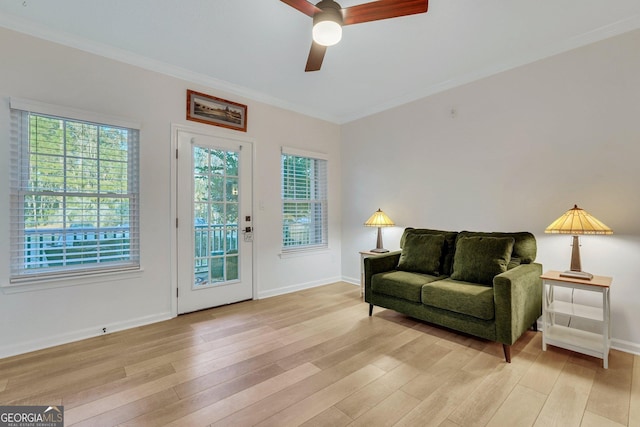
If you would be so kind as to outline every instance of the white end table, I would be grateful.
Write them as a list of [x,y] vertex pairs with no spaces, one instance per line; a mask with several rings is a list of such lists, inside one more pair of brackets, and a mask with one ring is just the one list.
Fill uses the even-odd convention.
[[[610,288],[613,278],[605,276],[594,276],[591,280],[563,277],[559,271],[547,271],[541,277],[543,284],[543,316],[542,331],[543,335],[542,342],[543,351],[546,351],[547,345],[553,345],[603,359],[603,367],[607,370],[611,336],[610,311]],[[602,293],[602,307],[597,307],[588,306],[554,299],[554,287],[560,287]],[[596,333],[566,326],[556,324],[555,314],[561,314],[576,318],[588,319],[600,323],[601,327],[601,333]]]

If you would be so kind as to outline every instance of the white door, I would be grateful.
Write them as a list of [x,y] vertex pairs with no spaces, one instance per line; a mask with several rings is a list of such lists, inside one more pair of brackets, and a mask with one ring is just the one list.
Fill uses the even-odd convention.
[[252,267],[252,190],[251,186],[252,168],[252,143],[222,137],[200,134],[179,130],[177,136],[178,143],[177,178],[177,210],[178,313],[185,313],[253,298]]

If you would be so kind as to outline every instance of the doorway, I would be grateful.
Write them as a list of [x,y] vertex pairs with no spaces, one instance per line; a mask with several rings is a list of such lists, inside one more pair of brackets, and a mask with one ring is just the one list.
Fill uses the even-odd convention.
[[213,135],[177,129],[177,196],[176,200],[177,232],[176,242],[177,252],[177,313],[181,314],[253,298],[253,270],[252,157],[253,145],[249,142]]

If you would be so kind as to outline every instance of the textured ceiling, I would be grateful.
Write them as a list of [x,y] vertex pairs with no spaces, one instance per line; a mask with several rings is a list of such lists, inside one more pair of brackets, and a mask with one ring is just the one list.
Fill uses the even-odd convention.
[[[508,69],[640,27],[640,0],[483,0],[430,0],[428,13],[344,27],[342,42],[328,49],[320,72],[305,73],[304,68],[311,42],[311,19],[278,0],[1,0],[0,5],[0,25],[12,29],[207,85],[222,90],[338,123],[343,123]],[[347,7],[364,1],[344,0],[340,5]]]

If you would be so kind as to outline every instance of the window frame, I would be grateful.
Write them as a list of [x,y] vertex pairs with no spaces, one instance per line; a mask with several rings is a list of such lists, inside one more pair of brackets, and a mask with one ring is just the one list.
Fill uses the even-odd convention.
[[[290,147],[283,146],[281,149],[281,213],[282,217],[281,224],[282,228],[281,239],[281,252],[283,255],[314,251],[328,250],[328,238],[329,234],[328,225],[328,211],[329,207],[328,198],[328,155],[321,153]],[[285,230],[289,225],[286,221],[287,212],[285,205],[289,203],[311,203],[319,207],[320,211],[319,221],[310,221],[309,224],[320,225],[320,241],[306,244],[286,244],[286,235]],[[285,197],[285,156],[290,156],[315,161],[313,174],[319,174],[324,176],[312,176],[308,178],[318,185],[309,190],[315,194],[303,199],[293,199],[289,197]]]
[[[34,284],[68,281],[72,284],[78,284],[78,280],[88,276],[94,278],[125,273],[129,274],[141,271],[140,258],[140,190],[140,124],[125,119],[92,112],[16,98],[10,98],[10,106],[12,134],[10,142],[12,163],[10,167],[11,175],[9,208],[10,212],[9,228],[10,238],[9,248],[10,254],[9,283],[3,287],[21,287],[32,289]],[[65,265],[47,268],[38,268],[31,271],[24,266],[26,250],[24,246],[25,237],[24,202],[27,190],[24,174],[31,166],[29,149],[30,139],[29,114],[61,120],[68,122],[85,124],[99,128],[109,127],[127,130],[127,188],[125,193],[81,192],[81,197],[97,196],[101,198],[117,195],[116,198],[126,199],[129,211],[128,234],[127,259],[111,262],[84,263],[79,265]],[[61,190],[67,198],[68,187],[65,183]],[[97,223],[95,229],[96,234],[105,229]],[[65,151],[63,158],[70,159]],[[97,244],[95,252],[100,252]],[[99,154],[95,161],[100,162]]]

